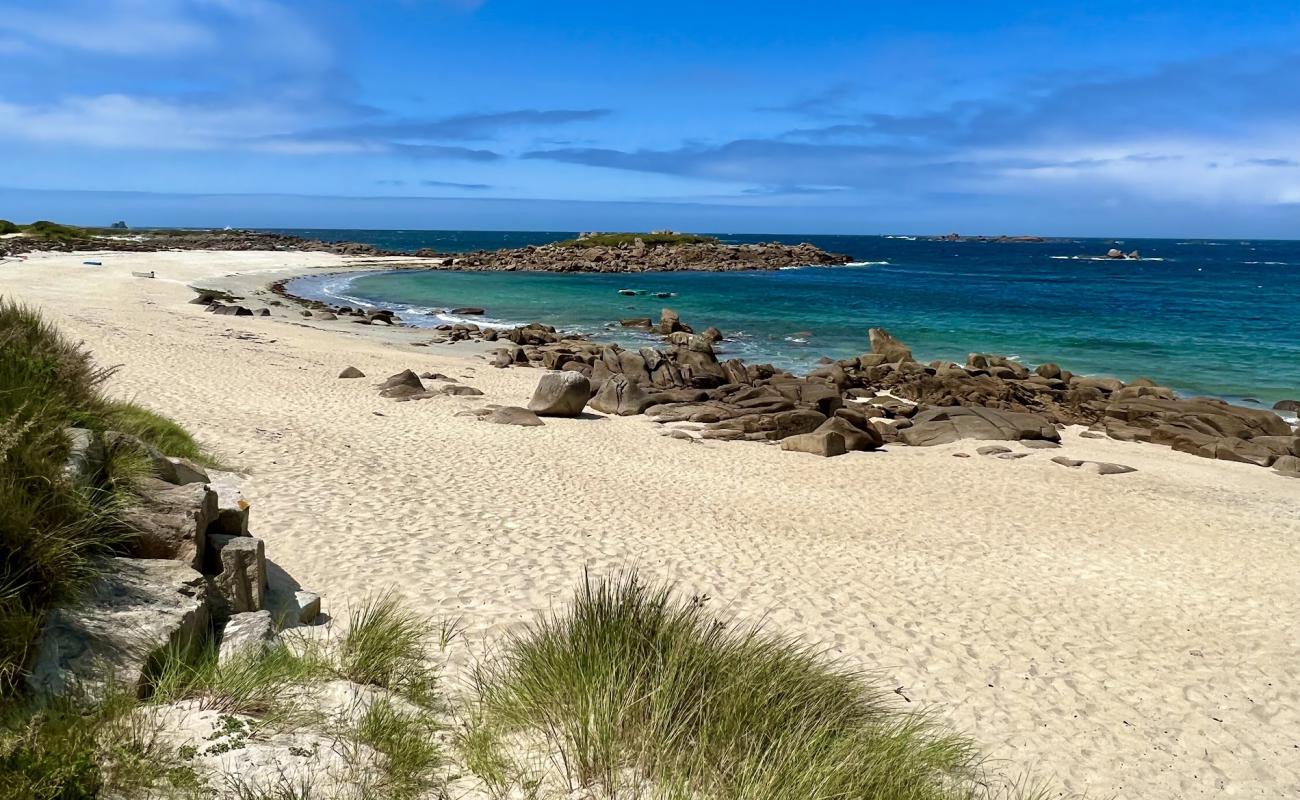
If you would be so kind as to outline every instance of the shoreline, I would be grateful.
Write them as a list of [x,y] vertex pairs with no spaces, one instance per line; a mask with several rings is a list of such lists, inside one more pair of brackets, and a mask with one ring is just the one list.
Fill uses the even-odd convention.
[[[301,296],[288,291],[288,285],[297,279],[310,277],[325,278],[373,271],[377,273],[406,270],[436,272],[441,270],[417,264],[377,265],[359,265],[327,273],[305,272],[279,277],[267,287],[275,295],[308,308],[324,308],[339,305],[339,298],[323,293],[323,297]],[[1294,411],[1290,411],[1244,396],[1177,391],[1177,396],[1184,398],[1210,397],[1247,408],[1274,412],[1295,429],[1300,425],[1300,416]],[[567,326],[553,318],[494,321],[488,324],[499,329],[506,329],[536,323],[554,326],[563,332]],[[575,336],[599,343],[623,343],[607,331],[575,332]],[[1126,383],[1139,380],[1141,376],[1122,377],[1115,372],[1103,371],[1077,374],[1100,379],[1118,378]],[[818,363],[807,366],[783,367],[796,374],[803,374],[818,368]],[[427,331],[437,330],[439,325],[410,326]],[[646,341],[645,346],[655,347],[663,344],[662,339]],[[442,326],[479,320],[447,320]],[[398,305],[364,301],[375,307],[385,307]],[[820,356],[822,364],[832,357],[823,352]],[[709,325],[711,320],[694,320],[699,325]],[[463,271],[491,273],[490,270],[467,270]],[[1032,369],[1040,365],[1031,363],[1026,365]],[[1020,363],[1018,357],[1012,356],[1010,360]],[[617,324],[617,320],[610,320],[609,326]],[[663,302],[671,305],[671,298]]]
[[[1131,475],[1097,476],[1052,465],[1050,452],[1027,449],[1015,461],[977,455],[975,440],[823,459],[748,442],[682,442],[660,435],[644,417],[591,416],[527,428],[487,424],[456,413],[487,403],[525,403],[542,372],[491,368],[469,344],[412,346],[426,331],[307,321],[285,306],[269,318],[206,315],[186,284],[219,280],[255,286],[278,272],[360,269],[355,259],[292,253],[125,253],[89,270],[78,255],[50,255],[0,267],[0,293],[43,307],[59,327],[87,342],[101,363],[124,365],[107,388],[175,417],[251,477],[247,490],[260,536],[283,568],[340,610],[386,586],[430,618],[462,621],[448,680],[463,679],[483,643],[567,599],[584,566],[602,574],[631,563],[743,616],[819,644],[977,738],[993,760],[1032,765],[1067,791],[1158,799],[1206,795],[1278,796],[1299,781],[1290,732],[1300,728],[1300,677],[1292,620],[1300,616],[1300,521],[1294,509],[1295,483],[1253,466],[1200,458],[1168,448],[1084,437],[1078,427],[1063,430],[1063,455],[1138,467]],[[377,397],[376,383],[406,368],[441,372],[486,394],[399,403]],[[334,377],[350,364],[369,376],[355,382]]]

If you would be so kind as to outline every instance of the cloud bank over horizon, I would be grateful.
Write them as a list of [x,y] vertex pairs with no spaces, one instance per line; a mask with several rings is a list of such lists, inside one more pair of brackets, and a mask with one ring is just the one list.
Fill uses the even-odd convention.
[[[490,197],[509,204],[478,203],[483,228],[508,228],[530,201],[547,228],[588,228],[593,203],[618,203],[617,219],[634,218],[639,203],[652,227],[675,205],[684,222],[749,221],[788,230],[860,232],[968,230],[1094,235],[1123,225],[1122,234],[1297,236],[1300,218],[1300,38],[1300,8],[1278,1],[1229,10],[1211,2],[1095,3],[1046,11],[1026,2],[1008,3],[995,20],[957,3],[939,2],[921,10],[829,3],[797,12],[777,3],[715,4],[706,10],[669,1],[649,16],[585,1],[547,10],[528,3],[382,0],[366,5],[327,0],[313,10],[276,0],[16,0],[0,19],[0,141],[9,155],[3,216],[24,216],[24,189],[33,209],[70,193],[141,192],[149,196],[295,195],[335,209],[339,198],[388,198],[385,212],[402,219],[401,200]],[[160,200],[149,223],[169,224],[167,203]]]

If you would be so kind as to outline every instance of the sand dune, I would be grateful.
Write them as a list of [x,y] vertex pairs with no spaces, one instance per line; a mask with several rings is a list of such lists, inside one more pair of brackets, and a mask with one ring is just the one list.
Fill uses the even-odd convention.
[[[256,529],[274,560],[336,610],[389,585],[434,617],[459,617],[467,630],[453,666],[464,666],[492,635],[566,598],[585,564],[600,570],[632,563],[746,616],[766,614],[774,628],[811,637],[902,690],[898,701],[935,705],[952,724],[973,734],[989,753],[1091,797],[1292,797],[1300,791],[1300,483],[1254,466],[1210,461],[1153,446],[1065,436],[1065,447],[1012,461],[973,456],[976,442],[821,459],[752,443],[694,443],[667,439],[643,418],[549,420],[543,429],[490,425],[454,413],[486,403],[522,404],[540,373],[491,369],[470,346],[413,347],[412,334],[337,323],[332,331],[309,326],[290,309],[277,318],[215,317],[190,304],[185,283],[240,272],[234,284],[252,289],[285,269],[337,268],[347,260],[317,253],[192,253],[104,254],[104,267],[82,266],[85,255],[40,255],[0,266],[0,292],[41,306],[72,335],[83,338],[101,363],[123,365],[110,390],[178,418],[230,463],[250,471]],[[378,398],[375,383],[407,367],[447,373],[487,394],[398,403]],[[1134,474],[1102,477],[1050,463],[1058,454],[1137,466]],[[362,381],[334,378],[349,363],[368,374]],[[132,278],[131,271],[156,271],[155,280]]]

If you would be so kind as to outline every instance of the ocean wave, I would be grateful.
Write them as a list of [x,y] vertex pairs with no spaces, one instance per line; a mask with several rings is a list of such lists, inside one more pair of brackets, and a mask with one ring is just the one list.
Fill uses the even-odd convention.
[[882,260],[878,261],[859,261],[849,262],[843,265],[847,267],[854,267],[878,265],[888,265],[891,263],[887,260]]
[[1248,265],[1265,265],[1288,266],[1292,266],[1292,262],[1270,261],[1244,261],[1240,263]]
[[1071,260],[1101,262],[1113,262],[1118,263],[1132,261],[1139,261],[1162,262],[1168,260],[1163,257],[1143,257],[1138,259],[1114,258],[1103,256],[1058,255],[1053,255],[1048,258],[1055,260]]

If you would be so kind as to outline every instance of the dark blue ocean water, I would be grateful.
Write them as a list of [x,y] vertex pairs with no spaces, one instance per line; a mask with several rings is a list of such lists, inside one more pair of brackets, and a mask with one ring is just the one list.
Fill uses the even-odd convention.
[[[860,263],[854,266],[737,273],[657,273],[633,275],[524,273],[404,272],[304,279],[294,287],[298,293],[390,305],[411,322],[434,324],[451,318],[443,310],[458,306],[483,306],[492,322],[511,323],[539,320],[565,328],[636,344],[650,339],[615,326],[618,318],[657,315],[666,304],[697,328],[715,324],[729,335],[728,354],[797,369],[810,367],[820,355],[843,357],[867,350],[866,328],[881,325],[912,346],[918,358],[963,360],[970,351],[1011,355],[1030,365],[1052,360],[1075,372],[1131,379],[1144,375],[1186,393],[1271,402],[1300,396],[1300,242],[1082,239],[1033,244],[938,242],[899,237],[720,235],[726,242],[808,241],[826,250],[847,253]],[[429,247],[448,252],[537,244],[572,237],[573,232],[347,231],[293,230],[294,234],[338,240],[357,240],[403,251]],[[1098,260],[1110,247],[1141,251],[1142,261]],[[676,293],[670,300],[617,294],[624,289]]]

